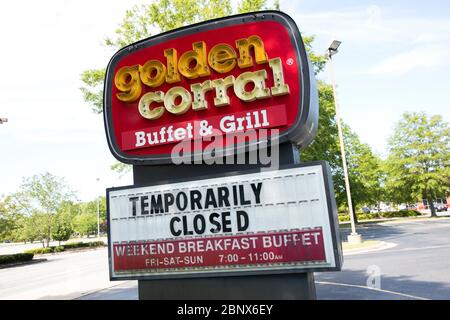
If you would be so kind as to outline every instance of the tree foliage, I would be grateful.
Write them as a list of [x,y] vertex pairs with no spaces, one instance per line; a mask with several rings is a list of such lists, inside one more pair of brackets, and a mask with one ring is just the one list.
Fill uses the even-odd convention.
[[83,212],[88,212],[97,214],[97,205],[99,208],[99,212],[100,220],[106,220],[106,197],[102,196],[103,197],[98,197],[97,199],[90,201],[81,204],[80,210]]
[[75,217],[73,220],[73,226],[74,230],[80,234],[82,236],[90,235],[96,233],[97,229],[97,216],[95,212],[83,212]]
[[103,108],[103,85],[105,74],[105,69],[103,68],[101,69],[95,69],[87,70],[83,71],[81,75],[81,79],[85,86],[80,88],[84,100],[90,104],[91,108],[94,113],[101,113]]
[[344,179],[338,139],[338,131],[335,119],[335,108],[333,94],[333,90],[331,86],[319,80],[318,85],[319,107],[319,118],[317,135],[312,143],[307,147],[301,151],[301,160],[304,162],[319,160],[324,160],[329,162],[333,176],[334,188],[338,206],[342,206],[345,201],[346,203],[345,194]]
[[267,1],[265,0],[242,0],[238,5],[237,12],[240,13],[244,13],[271,9],[276,10],[280,10],[280,5],[279,0],[274,1],[272,8],[267,6]]
[[59,208],[64,202],[69,200],[74,196],[73,192],[69,189],[64,180],[49,173],[37,175],[25,179],[21,187],[21,191],[14,195],[16,209],[27,217],[23,226],[23,233],[27,235],[28,239],[45,240],[48,247],[52,236],[52,230],[54,223],[55,216]]
[[73,198],[74,194],[69,188],[63,179],[55,176],[47,172],[47,173],[36,175],[25,179],[21,187],[22,193],[22,201],[24,201],[29,209],[34,210],[38,210],[50,214],[55,214],[63,202]]
[[106,232],[107,227],[106,218],[106,198],[103,196],[91,201],[81,202],[75,202],[73,193],[61,178],[56,177],[48,173],[26,178],[18,191],[9,195],[0,201],[0,241],[41,241],[43,245],[48,247],[50,240],[67,241],[76,230],[82,236],[97,233],[97,204],[99,209],[101,231]]
[[58,213],[53,221],[52,232],[52,239],[60,242],[69,240],[73,232],[72,219],[70,213],[66,212],[61,212],[63,213]]
[[319,119],[317,135],[313,142],[301,152],[301,157],[302,161],[325,160],[329,162],[332,168],[335,168],[340,166],[339,144],[337,139],[338,133],[337,125],[335,119],[335,108],[333,94],[333,90],[331,86],[319,80],[318,85],[319,107]]
[[383,199],[382,185],[383,183],[383,175],[381,167],[382,160],[374,153],[368,144],[361,142],[357,134],[352,131],[349,126],[344,124],[343,129],[344,143],[346,150],[346,158],[347,160],[352,201],[355,207],[365,205],[374,205]]
[[16,225],[15,220],[13,215],[12,215],[10,210],[8,209],[6,201],[0,201],[0,241],[2,241],[7,238],[10,237],[14,229],[15,223]]
[[0,241],[9,240],[19,240],[24,241],[23,237],[21,237],[21,231],[23,227],[25,218],[21,213],[21,209],[17,206],[19,205],[15,198],[15,194],[11,194],[4,198],[0,203]]
[[389,140],[389,155],[386,162],[385,168],[387,172],[387,178],[386,185],[390,199],[398,203],[420,201],[426,198],[431,208],[432,215],[436,215],[433,203],[436,198],[443,197],[450,186],[450,129],[448,123],[444,121],[440,115],[429,116],[422,112],[418,113],[404,113],[401,120],[397,124],[392,135]]

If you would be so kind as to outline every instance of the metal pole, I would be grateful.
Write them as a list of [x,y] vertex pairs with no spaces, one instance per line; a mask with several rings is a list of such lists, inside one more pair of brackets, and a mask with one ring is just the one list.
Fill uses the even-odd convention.
[[98,238],[100,241],[100,226],[99,211],[99,197],[97,200],[97,232]]
[[335,105],[336,115],[336,119],[338,130],[338,134],[339,138],[341,155],[343,168],[344,172],[344,178],[345,182],[347,199],[348,203],[351,226],[352,232],[348,239],[349,242],[361,242],[362,240],[361,236],[356,232],[356,228],[350,188],[345,150],[341,122],[340,113],[337,98],[336,91],[336,87],[334,75],[334,70],[332,58],[332,54],[328,54],[330,74],[333,90],[333,94]]
[[[100,225],[99,208],[99,203],[100,199],[101,198],[97,197],[97,232],[98,240],[100,240]],[[96,181],[99,182],[100,179],[98,177]]]

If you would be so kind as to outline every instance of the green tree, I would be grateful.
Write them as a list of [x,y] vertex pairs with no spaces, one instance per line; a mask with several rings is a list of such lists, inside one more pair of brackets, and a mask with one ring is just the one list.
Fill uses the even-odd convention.
[[38,235],[37,239],[45,241],[48,248],[52,235],[52,228],[54,224],[54,218],[60,207],[65,201],[69,201],[74,195],[62,178],[59,178],[49,173],[35,175],[29,178],[24,179],[20,192],[14,195],[17,208],[24,215],[32,220],[27,219],[26,226],[35,227]]
[[97,218],[96,213],[92,212],[83,212],[75,217],[73,220],[73,227],[76,232],[77,232],[82,236],[88,236],[95,233],[97,229]]
[[59,215],[63,215],[69,219],[71,221],[77,215],[81,213],[82,207],[81,209],[82,204],[81,203],[77,203],[71,200],[67,200],[69,201],[63,201],[59,207],[57,211],[58,216]]
[[304,162],[319,160],[324,160],[329,162],[332,171],[335,195],[337,200],[338,207],[342,207],[346,202],[345,189],[338,137],[338,133],[337,124],[335,118],[335,108],[333,94],[333,90],[331,86],[321,81],[318,81],[319,111],[319,117],[317,134],[313,142],[307,147],[301,151],[301,160]]
[[54,218],[53,222],[52,231],[52,239],[58,241],[60,246],[60,242],[69,240],[73,232],[72,222],[72,218],[69,213],[58,213]]
[[279,0],[274,1],[274,2],[272,7],[267,7],[267,1],[265,0],[242,0],[238,5],[237,12],[240,13],[244,13],[257,11],[269,9],[278,10],[280,10],[280,5]]
[[[80,208],[81,212],[92,215],[95,215],[95,229],[93,229],[93,232],[97,232],[97,209],[99,210],[100,228],[100,232],[105,232],[107,231],[106,226],[107,225],[106,220],[106,197],[102,196],[94,200],[86,202],[80,204]],[[87,233],[83,233],[84,236]]]
[[1,210],[0,214],[2,215],[4,223],[4,237],[14,241],[28,241],[32,239],[27,236],[28,235],[24,232],[28,217],[31,216],[32,212],[28,207],[22,193],[18,192],[7,196],[3,201],[0,206]]
[[435,198],[444,197],[450,185],[450,131],[449,124],[443,120],[441,115],[428,116],[424,112],[414,113],[404,113],[401,120],[397,124],[392,135],[389,140],[389,155],[386,161],[387,177],[386,185],[392,200],[398,203],[426,199],[430,206],[432,216],[436,216],[434,204]]
[[368,144],[361,142],[357,134],[352,131],[348,125],[344,124],[343,129],[344,142],[346,150],[346,157],[348,165],[349,178],[354,212],[357,207],[361,207],[363,205],[373,205],[378,203],[383,197],[383,190],[382,186],[383,180],[383,173],[381,167],[381,160],[372,150]]
[[18,233],[18,239],[24,241],[28,241],[33,242],[37,240],[42,242],[43,247],[45,247],[45,243],[48,247],[49,239],[52,237],[48,235],[48,230],[47,226],[48,222],[48,216],[44,213],[37,211],[33,211],[30,216],[24,216],[22,220],[21,226]]
[[81,208],[82,212],[89,212],[97,214],[97,205],[99,208],[99,213],[100,219],[101,221],[106,220],[106,197],[102,196],[94,200],[86,202],[82,204],[81,203]]
[[14,215],[14,211],[12,210],[8,204],[9,201],[7,197],[2,201],[0,201],[0,241],[9,240],[13,237],[13,234],[14,230],[17,226],[16,220],[17,220],[16,216]]

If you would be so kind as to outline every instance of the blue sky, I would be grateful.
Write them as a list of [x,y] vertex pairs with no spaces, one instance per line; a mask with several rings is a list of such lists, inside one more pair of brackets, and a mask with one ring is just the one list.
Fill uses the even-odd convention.
[[[66,0],[44,0],[40,1],[15,1],[3,6],[0,12],[0,27],[3,44],[0,53],[0,117],[8,117],[10,122],[0,125],[0,196],[16,191],[24,177],[48,171],[64,178],[70,186],[77,191],[80,199],[86,200],[103,193],[106,187],[132,184],[131,174],[120,177],[108,168],[115,162],[106,144],[102,117],[92,113],[82,99],[79,89],[81,72],[86,69],[104,67],[114,52],[102,45],[102,40],[113,32],[128,7],[144,1],[108,0],[84,1]],[[307,0],[301,1],[281,1],[281,9],[293,17],[303,34],[315,35],[314,50],[323,53],[334,38],[343,42],[334,60],[339,102],[343,118],[362,139],[381,155],[385,155],[387,138],[404,111],[424,111],[430,114],[440,114],[449,122],[450,80],[450,1],[337,1]],[[318,78],[329,82],[327,69]]]

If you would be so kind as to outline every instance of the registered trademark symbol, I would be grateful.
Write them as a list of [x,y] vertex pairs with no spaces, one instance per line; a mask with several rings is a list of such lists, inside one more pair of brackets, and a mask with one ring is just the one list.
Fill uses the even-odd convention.
[[290,59],[287,59],[286,63],[288,64],[286,65],[293,65],[294,61],[292,58],[288,58]]

